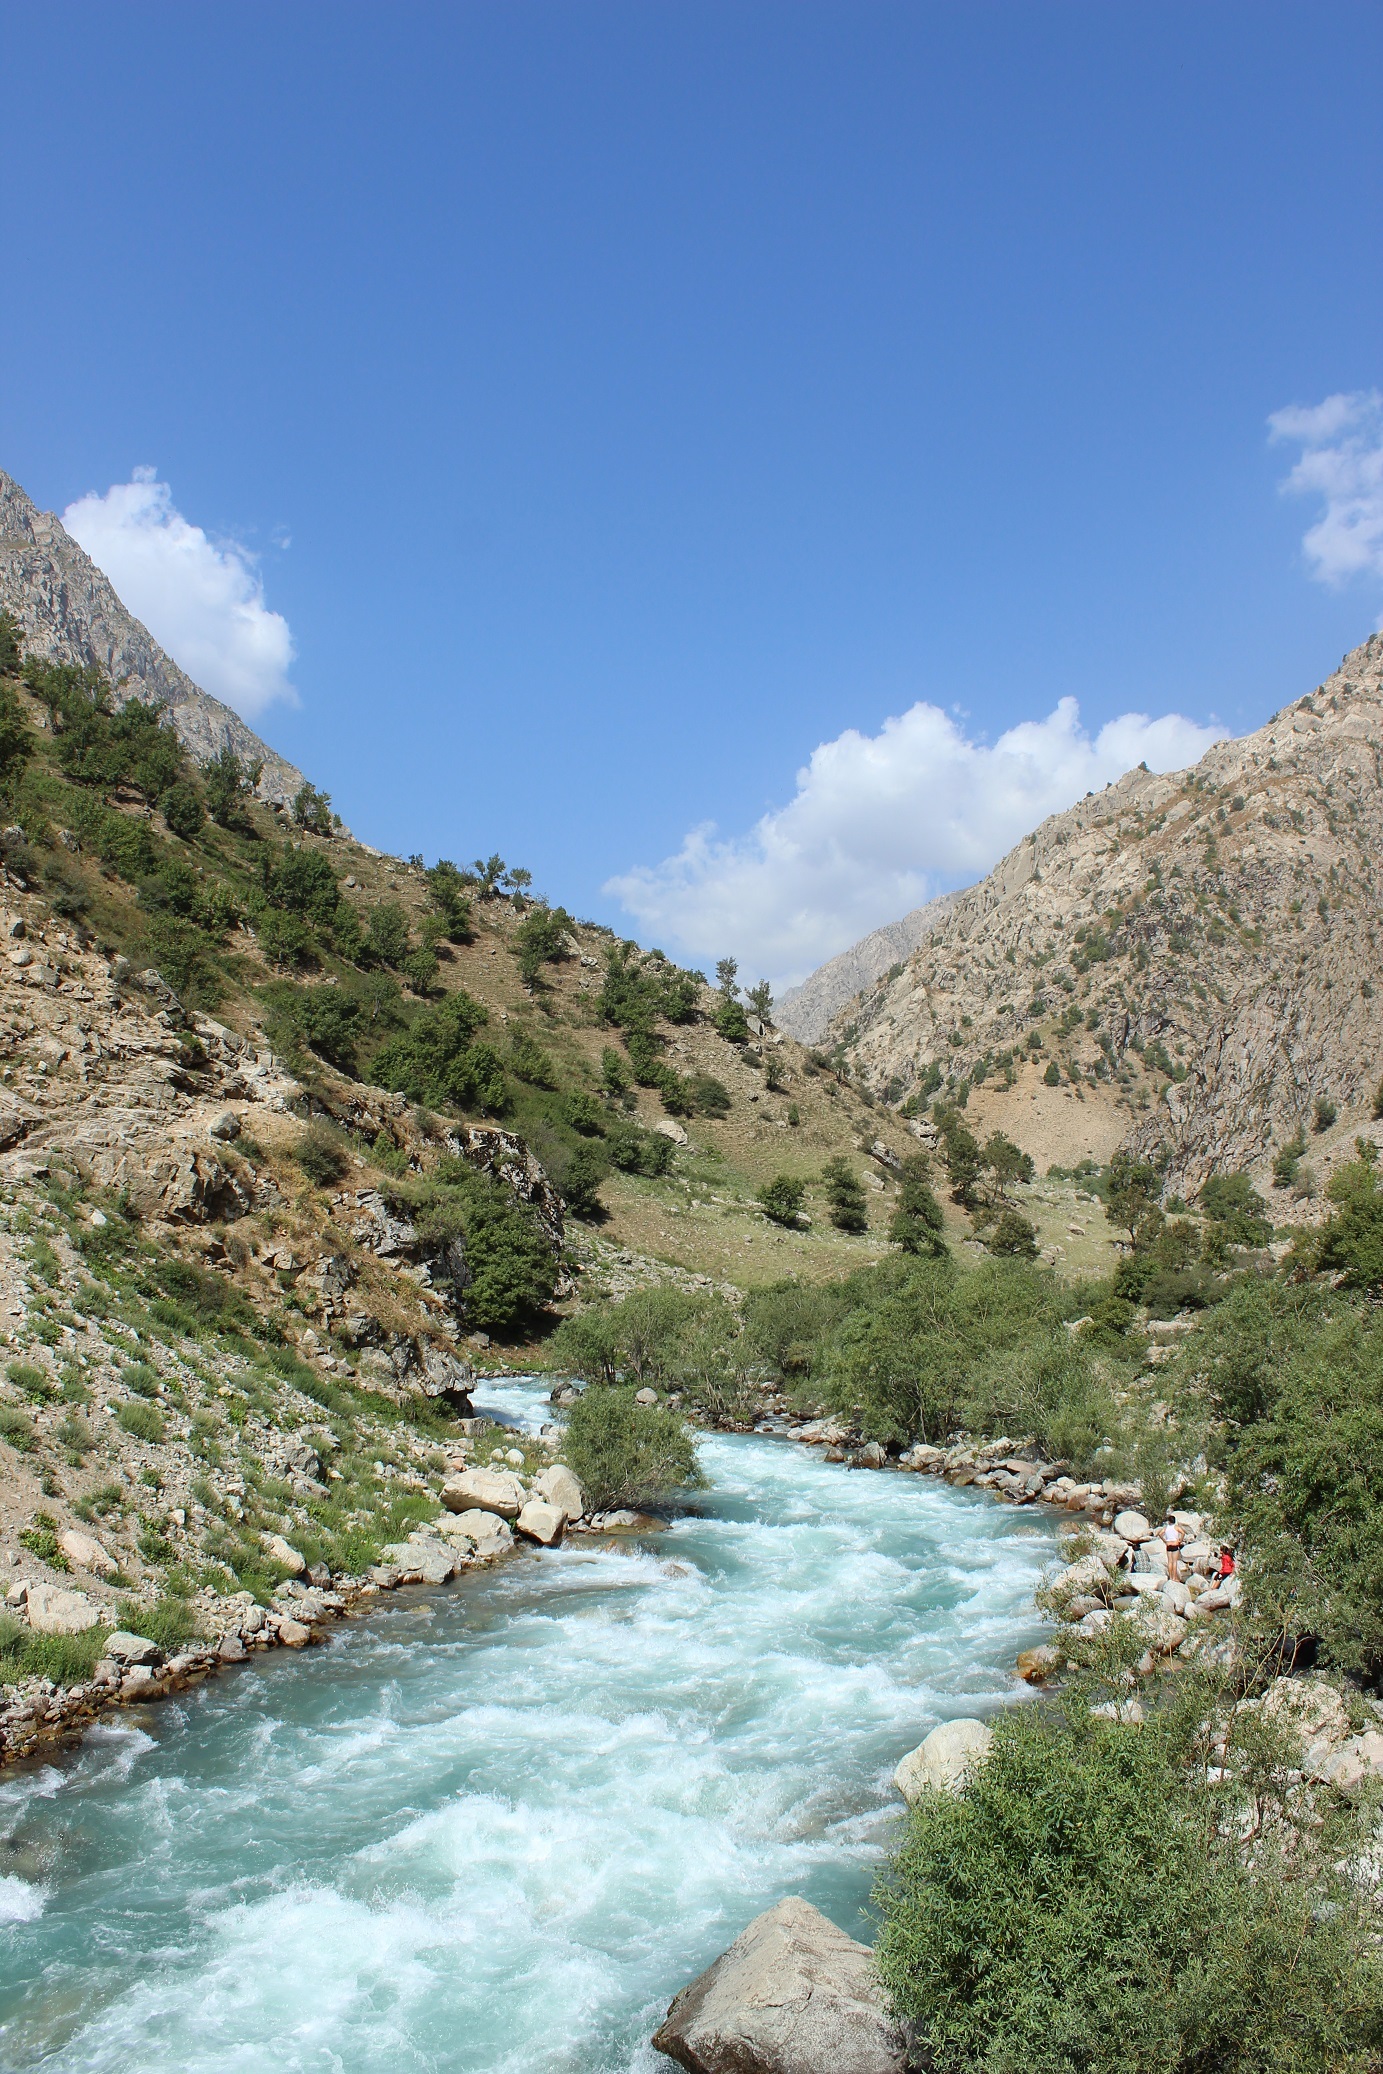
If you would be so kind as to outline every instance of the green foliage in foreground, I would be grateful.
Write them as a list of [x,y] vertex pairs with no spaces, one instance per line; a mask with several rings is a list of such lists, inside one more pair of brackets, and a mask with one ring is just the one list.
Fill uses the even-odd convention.
[[1266,1645],[1283,1636],[1316,1636],[1328,1661],[1344,1670],[1374,1676],[1383,1668],[1383,1314],[1342,1294],[1299,1285],[1250,1281],[1237,1288],[1208,1320],[1194,1355],[1206,1375],[1210,1411],[1228,1423],[1219,1444],[1228,1486],[1227,1516],[1253,1557],[1243,1570],[1248,1610]]
[[636,1405],[634,1389],[597,1384],[587,1388],[570,1412],[564,1453],[592,1509],[657,1502],[701,1484],[693,1436],[679,1415],[661,1407]]
[[[1210,1785],[1190,1693],[1140,1727],[1093,1718],[1081,1704],[1016,1709],[997,1720],[992,1751],[961,1795],[929,1791],[910,1815],[905,1842],[876,1896],[884,1921],[875,1957],[885,1986],[935,2074],[1277,2074],[1363,2074],[1383,2048],[1383,1978],[1363,1904],[1329,1864],[1270,1817],[1281,1810],[1268,1773],[1245,1761],[1234,1784]],[[1237,1842],[1239,1818],[1269,1816],[1250,1873]]]

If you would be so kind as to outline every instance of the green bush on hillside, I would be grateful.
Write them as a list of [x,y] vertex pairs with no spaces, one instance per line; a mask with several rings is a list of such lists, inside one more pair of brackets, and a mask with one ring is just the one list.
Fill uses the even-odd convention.
[[393,1183],[388,1193],[414,1221],[423,1239],[444,1250],[442,1261],[433,1268],[437,1277],[449,1276],[457,1303],[468,1323],[485,1331],[503,1333],[535,1323],[551,1300],[558,1280],[559,1261],[534,1212],[501,1181],[477,1171],[461,1159],[446,1159],[426,1177]]
[[804,1183],[798,1178],[780,1173],[759,1188],[756,1199],[765,1216],[775,1223],[789,1227],[796,1226],[801,1213],[806,1191]]
[[378,1085],[397,1090],[433,1108],[473,1110],[492,1116],[505,1114],[510,1100],[504,1065],[496,1049],[476,1037],[488,1020],[486,1009],[460,990],[433,1006],[419,1009],[405,1031],[388,1041],[375,1056],[370,1072]]
[[826,1162],[822,1175],[822,1185],[827,1201],[830,1221],[837,1229],[853,1234],[864,1232],[868,1227],[865,1190],[844,1155],[837,1155]]

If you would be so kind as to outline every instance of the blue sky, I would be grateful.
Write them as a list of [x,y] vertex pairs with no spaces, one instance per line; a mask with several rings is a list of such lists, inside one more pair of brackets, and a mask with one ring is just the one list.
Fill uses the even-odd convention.
[[[1366,511],[1353,563],[1302,548],[1338,466],[1369,496],[1383,350],[1378,96],[1383,14],[1375,4],[718,4],[70,5],[6,11],[5,324],[0,329],[0,463],[51,509],[156,470],[165,543],[176,512],[209,536],[259,691],[296,687],[256,720],[374,842],[462,859],[498,848],[555,897],[704,960],[733,947],[746,965],[787,977],[938,885],[970,877],[1038,814],[1145,739],[1119,715],[1186,716],[1154,739],[1175,760],[1212,720],[1240,732],[1319,681],[1383,609],[1383,545]],[[1272,442],[1271,413],[1362,395],[1342,434],[1320,419]],[[166,607],[180,631],[215,606],[215,582]],[[1279,485],[1315,440],[1316,490],[1284,496]],[[984,747],[1020,727],[1007,763]]]

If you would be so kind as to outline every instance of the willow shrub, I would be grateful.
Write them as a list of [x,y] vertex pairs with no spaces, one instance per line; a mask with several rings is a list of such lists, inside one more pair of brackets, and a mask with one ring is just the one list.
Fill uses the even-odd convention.
[[662,1407],[637,1405],[633,1388],[596,1384],[587,1388],[569,1414],[564,1447],[565,1457],[581,1485],[590,1510],[659,1502],[702,1483],[692,1434],[679,1415]]
[[998,1721],[991,1753],[960,1795],[930,1791],[911,1812],[904,1843],[875,1895],[884,1920],[875,1960],[892,2004],[911,2029],[917,2062],[940,2074],[1285,2074],[1348,2074],[1377,2066],[1383,2043],[1383,1981],[1362,1908],[1323,1856],[1274,1850],[1270,1834],[1259,1839],[1252,1873],[1234,1843],[1240,1810],[1232,1788],[1210,1786],[1175,1721],[1119,1726],[1082,1710],[1033,1706]]
[[1049,1452],[1083,1464],[1114,1431],[1118,1414],[1108,1375],[1118,1355],[1092,1347],[1066,1329],[1072,1297],[1049,1272],[1022,1261],[990,1261],[970,1270],[945,1260],[892,1259],[850,1278],[844,1286],[845,1308],[826,1333],[812,1366],[817,1388],[830,1407],[857,1420],[866,1438],[905,1444],[918,1438],[936,1444],[957,1429],[1034,1435]]

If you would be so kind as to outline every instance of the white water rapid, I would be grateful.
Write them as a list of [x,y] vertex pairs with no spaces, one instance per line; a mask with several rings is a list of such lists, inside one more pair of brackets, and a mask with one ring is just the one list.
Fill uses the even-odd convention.
[[[646,2041],[670,1998],[760,1910],[786,1893],[804,1893],[853,1934],[869,1938],[868,1891],[899,1821],[891,1768],[942,1717],[990,1710],[1014,1697],[1013,1654],[1037,1635],[1029,1598],[1054,1541],[1035,1516],[918,1476],[847,1470],[782,1439],[705,1436],[701,1456],[711,1482],[692,1516],[617,1552],[580,1538],[433,1592],[402,1592],[307,1655],[276,1654],[94,1735],[71,1761],[0,1777],[0,2065],[66,2074],[668,2074]],[[481,1401],[514,1423],[537,1423],[547,1410],[545,1389],[491,1384]]]

